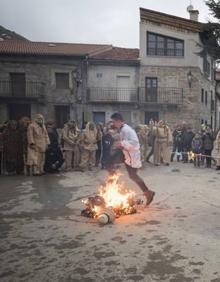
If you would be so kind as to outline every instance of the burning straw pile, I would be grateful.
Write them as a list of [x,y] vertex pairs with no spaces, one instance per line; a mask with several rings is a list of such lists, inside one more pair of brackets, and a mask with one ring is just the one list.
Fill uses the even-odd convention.
[[136,206],[140,201],[135,200],[135,192],[128,189],[122,184],[119,181],[120,174],[116,173],[108,178],[108,179],[104,185],[100,187],[98,195],[90,197],[83,201],[85,208],[82,212],[82,215],[88,217],[92,218],[96,218],[100,224],[106,224],[114,221],[114,220],[122,215],[132,214],[137,212]]

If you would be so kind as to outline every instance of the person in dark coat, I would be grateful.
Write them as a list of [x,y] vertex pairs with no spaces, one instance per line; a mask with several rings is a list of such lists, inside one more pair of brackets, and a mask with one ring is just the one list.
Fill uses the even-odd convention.
[[198,132],[194,137],[192,141],[192,150],[195,155],[194,156],[194,166],[196,167],[200,167],[202,155],[203,147],[203,143],[201,135]]
[[180,126],[176,126],[178,127],[174,130],[172,136],[173,134],[173,148],[171,156],[171,161],[172,163],[174,158],[176,151],[177,153],[177,161],[179,162],[181,154],[182,154],[182,131]]
[[188,162],[188,152],[192,151],[192,141],[195,135],[194,134],[191,128],[189,126],[186,130],[185,127],[182,134],[182,138],[183,154],[183,162],[186,163]]
[[45,172],[52,173],[54,173],[59,172],[59,168],[63,165],[64,161],[63,155],[59,145],[59,136],[57,131],[52,122],[51,122],[47,124],[47,130],[50,141],[50,143],[46,152],[45,159],[45,164],[44,168]]
[[103,126],[100,122],[99,125],[98,123],[96,127],[97,129],[97,143],[98,149],[96,151],[96,162],[95,166],[98,167],[101,159],[102,151],[102,144],[103,130]]
[[3,142],[3,155],[6,173],[7,172],[9,175],[20,174],[23,172],[23,164],[22,159],[23,161],[22,148],[22,143],[19,132],[17,126],[17,122],[14,120],[9,120],[6,128],[4,131],[2,136]]
[[206,160],[206,166],[207,168],[211,168],[211,163],[212,159],[211,154],[212,156],[212,151],[214,146],[214,142],[215,138],[211,128],[209,127],[207,127],[202,136],[203,145],[204,153]]
[[111,133],[111,129],[108,125],[104,130],[104,132],[102,138],[102,154],[101,163],[102,169],[106,169],[106,166],[109,159],[111,155],[111,149],[114,142],[114,141],[113,137]]

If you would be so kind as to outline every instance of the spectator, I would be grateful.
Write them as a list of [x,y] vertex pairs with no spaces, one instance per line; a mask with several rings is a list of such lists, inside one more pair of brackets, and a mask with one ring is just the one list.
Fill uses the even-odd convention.
[[59,172],[59,168],[61,167],[64,162],[63,156],[59,144],[59,136],[57,131],[52,122],[51,122],[47,124],[47,131],[50,141],[50,143],[46,152],[45,159],[45,164],[44,168],[45,172],[52,173]]
[[220,170],[220,129],[216,137],[215,142],[215,148],[217,153],[216,160],[216,170]]
[[67,124],[66,123],[62,132],[62,139],[65,163],[65,167],[66,171],[72,170],[73,169],[77,170],[79,166],[80,160],[80,149],[79,145],[80,139],[80,131],[77,126],[75,121],[69,121]]
[[203,142],[200,134],[198,132],[194,137],[192,141],[192,151],[194,154],[194,166],[196,167],[200,167],[201,162],[201,158],[203,146]]
[[180,161],[180,157],[182,154],[182,131],[180,126],[178,125],[177,124],[177,128],[174,130],[172,136],[173,134],[173,148],[171,156],[171,162],[173,162],[174,157],[177,152],[177,159],[178,163]]
[[45,154],[45,153],[50,142],[49,139],[47,131],[44,124],[44,119],[42,115],[41,114],[37,114],[34,119],[34,120],[29,126],[27,131],[28,147],[28,157],[27,164],[32,167],[34,176],[39,176],[44,174]]
[[102,139],[102,157],[101,161],[102,169],[106,169],[107,168],[106,166],[109,159],[111,155],[111,148],[113,144],[114,140],[112,135],[111,132],[111,124],[108,124],[104,129],[104,131]]
[[158,124],[158,125],[154,130],[155,137],[154,154],[154,164],[156,165],[160,165],[161,163],[161,159],[162,159],[164,164],[167,165],[169,165],[170,159],[171,157],[169,149],[170,144],[172,141],[172,136],[171,132],[169,128],[165,123],[165,122],[161,120]]
[[206,166],[207,168],[211,168],[211,166],[212,156],[211,158],[213,148],[214,146],[214,135],[211,128],[208,126],[204,132],[202,136],[203,144],[204,154],[206,157]]
[[191,127],[189,127],[186,129],[184,128],[182,135],[183,157],[183,161],[184,163],[188,163],[188,152],[192,151],[192,141],[194,137],[194,134]]
[[81,171],[84,171],[87,167],[90,171],[95,165],[96,158],[95,160],[96,154],[96,150],[98,149],[97,142],[97,130],[94,123],[90,122],[88,122],[85,129],[82,133],[81,138],[81,145],[82,150],[80,166]]
[[7,126],[3,132],[3,137],[2,135],[3,143],[3,147],[4,161],[6,172],[9,175],[21,174],[23,172],[22,153],[22,142],[20,138],[19,133],[17,126],[17,122],[14,120],[10,120],[7,124]]
[[102,149],[102,142],[103,130],[103,126],[100,122],[98,125],[97,123],[97,143],[98,149],[96,151],[96,162],[95,166],[98,167],[101,159]]

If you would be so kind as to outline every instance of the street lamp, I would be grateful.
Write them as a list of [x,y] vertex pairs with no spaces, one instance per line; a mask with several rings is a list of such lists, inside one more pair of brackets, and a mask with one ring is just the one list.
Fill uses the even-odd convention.
[[187,79],[189,86],[190,89],[192,85],[192,74],[190,70],[187,74]]

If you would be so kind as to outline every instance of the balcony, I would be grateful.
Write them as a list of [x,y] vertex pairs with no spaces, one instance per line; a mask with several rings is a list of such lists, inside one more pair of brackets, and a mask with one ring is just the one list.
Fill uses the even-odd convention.
[[141,103],[148,104],[152,104],[171,105],[182,105],[183,103],[183,89],[179,88],[169,88],[163,87],[165,88],[139,88],[139,102]]
[[138,92],[137,88],[112,88],[92,87],[87,89],[87,101],[91,103],[130,103],[137,102],[138,100]]
[[162,105],[183,105],[183,89],[177,88],[149,88],[151,89],[145,88],[111,88],[93,87],[87,89],[87,101],[90,103],[132,103]]
[[45,92],[45,87],[44,83],[36,81],[28,81],[24,83],[12,83],[12,81],[8,80],[0,80],[0,99],[38,99],[43,97]]

